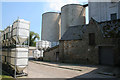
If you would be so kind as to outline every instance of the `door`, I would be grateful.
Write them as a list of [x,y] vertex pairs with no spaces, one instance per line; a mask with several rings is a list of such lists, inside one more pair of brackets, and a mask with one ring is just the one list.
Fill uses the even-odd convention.
[[102,46],[100,47],[99,48],[99,60],[100,64],[105,65],[114,65],[113,57],[114,51],[113,52],[113,47],[109,46]]
[[60,61],[59,60],[59,52],[56,52],[56,62]]

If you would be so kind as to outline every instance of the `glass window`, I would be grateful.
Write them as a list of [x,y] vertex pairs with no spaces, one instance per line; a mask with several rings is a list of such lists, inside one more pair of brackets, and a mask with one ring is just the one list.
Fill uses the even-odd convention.
[[117,18],[117,13],[113,13],[115,14],[111,14],[111,20],[116,20]]

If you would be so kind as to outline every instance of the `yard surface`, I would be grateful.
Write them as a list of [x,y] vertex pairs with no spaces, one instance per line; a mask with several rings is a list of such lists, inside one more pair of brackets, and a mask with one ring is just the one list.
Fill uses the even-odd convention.
[[[99,66],[89,66],[91,65],[87,66],[81,65],[82,66],[78,65],[71,65],[65,64],[51,63],[39,61],[29,61],[29,65],[28,68],[27,68],[23,71],[28,72],[28,76],[22,78],[116,78],[111,74],[113,73],[109,73],[112,68],[109,68],[108,70],[108,68],[104,66],[105,67],[101,66],[97,67]],[[109,72],[104,75],[103,73],[100,72],[104,71],[105,71],[105,70]]]
[[[117,77],[112,73],[115,72],[116,69],[112,68],[114,67],[107,66],[103,66],[87,65],[82,65],[70,64],[58,63],[54,63],[39,61],[30,60],[29,63],[28,67],[23,71],[26,73],[28,73],[28,76],[18,77],[19,78],[63,78],[67,79],[80,78],[113,78]],[[4,71],[2,71],[2,78],[11,78],[11,80],[12,80],[12,77],[9,75],[10,74]],[[120,71],[116,70],[119,72],[120,72]]]

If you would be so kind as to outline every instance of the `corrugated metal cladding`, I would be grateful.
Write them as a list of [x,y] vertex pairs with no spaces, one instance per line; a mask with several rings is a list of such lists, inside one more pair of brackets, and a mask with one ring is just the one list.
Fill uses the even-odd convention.
[[60,23],[59,25],[60,19],[60,14],[56,12],[46,12],[48,13],[44,13],[42,16],[42,35],[41,39],[44,40],[45,40],[53,42],[58,42],[59,40],[59,33]]

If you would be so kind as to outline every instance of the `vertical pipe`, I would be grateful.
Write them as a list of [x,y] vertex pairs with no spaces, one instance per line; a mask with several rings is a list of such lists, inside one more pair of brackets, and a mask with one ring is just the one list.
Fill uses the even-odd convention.
[[[29,61],[29,47],[30,35],[30,29],[29,27],[29,32],[28,43],[27,47],[28,49],[28,59]],[[27,63],[27,73],[28,75],[29,65],[28,67],[29,63],[28,61]],[[29,26],[30,28],[30,23]]]
[[[16,68],[17,64],[16,66],[16,61],[17,59],[16,58],[17,54],[16,56],[17,52],[17,47],[15,47],[15,67],[14,78],[16,78]],[[17,40],[17,36],[18,36],[17,32],[19,24],[19,16],[18,18],[18,23],[16,27],[16,40]],[[17,41],[16,43],[17,46]]]

